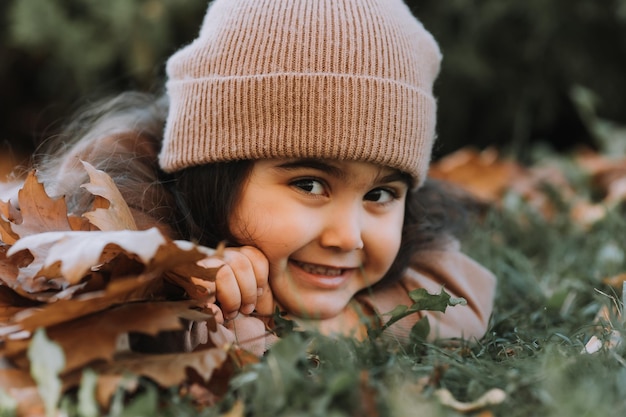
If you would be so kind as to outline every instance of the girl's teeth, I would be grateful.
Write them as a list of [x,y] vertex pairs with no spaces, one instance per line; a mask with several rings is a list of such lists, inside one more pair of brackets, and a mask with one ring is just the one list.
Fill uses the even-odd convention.
[[298,262],[298,265],[305,271],[312,274],[330,276],[338,276],[342,274],[342,269],[332,268],[327,267],[323,266],[309,264],[303,263]]

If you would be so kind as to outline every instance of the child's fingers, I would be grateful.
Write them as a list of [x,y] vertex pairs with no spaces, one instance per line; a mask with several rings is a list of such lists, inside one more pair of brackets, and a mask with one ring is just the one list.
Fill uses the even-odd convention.
[[[253,253],[251,250],[243,251],[239,248],[230,250],[228,248],[224,253],[223,257],[228,266],[231,270],[234,276],[239,292],[239,300],[240,306],[236,308],[245,314],[250,314],[255,308],[258,293],[257,286],[257,280],[255,276],[254,258],[248,256]],[[218,281],[218,297],[220,297],[220,290]]]
[[257,299],[256,312],[260,315],[266,316],[274,314],[274,306],[275,308],[273,296],[270,286],[266,285],[261,294]]
[[269,291],[268,279],[269,265],[267,258],[258,249],[248,246],[237,248],[225,248],[220,256],[210,256],[199,262],[200,265],[207,267],[219,267],[214,284],[216,296],[226,319],[231,319],[236,316],[238,311],[244,314],[250,314],[256,309],[257,299],[265,290]]
[[254,276],[256,280],[256,285],[257,289],[262,289],[266,287],[268,283],[269,267],[269,263],[265,255],[258,249],[254,247],[250,246],[244,246],[240,248],[239,247],[239,251],[246,256],[250,261],[254,272]]
[[230,319],[234,318],[242,305],[241,292],[234,271],[228,264],[224,264],[217,273],[215,282],[216,286],[216,297],[224,314],[225,318]]
[[241,307],[241,295],[239,285],[235,273],[225,257],[218,257],[210,256],[197,263],[200,265],[209,268],[218,268],[216,273],[215,280],[212,284],[214,287],[215,298],[219,304],[224,315],[228,319],[233,318]]

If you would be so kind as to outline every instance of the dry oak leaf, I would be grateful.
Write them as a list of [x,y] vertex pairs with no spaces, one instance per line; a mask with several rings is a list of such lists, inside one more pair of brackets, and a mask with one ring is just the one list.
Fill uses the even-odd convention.
[[220,348],[210,348],[182,354],[177,353],[171,354],[142,354],[130,353],[110,364],[101,364],[94,367],[99,374],[108,375],[122,375],[129,372],[133,374],[147,377],[164,387],[178,386],[187,379],[187,368],[191,368],[208,383],[213,373],[224,364],[228,357],[226,349]]
[[11,228],[11,223],[21,223],[22,220],[20,211],[13,205],[12,200],[16,200],[19,188],[21,188],[22,184],[21,182],[19,183],[15,183],[10,190],[4,189],[0,189],[0,242],[3,242],[7,244],[13,244],[19,237]]
[[166,240],[157,228],[153,228],[143,231],[113,231],[107,232],[89,231],[47,232],[25,237],[17,241],[8,252],[9,257],[23,250],[29,250],[36,259],[32,262],[39,270],[33,274],[37,276],[48,270],[47,277],[54,278],[57,271],[55,265],[60,264],[59,274],[70,284],[76,284],[94,267],[101,263],[101,258],[107,246],[114,245],[120,249],[109,248],[115,255],[123,251],[137,256],[146,266],[157,252],[160,246],[165,244]]
[[138,230],[133,216],[127,204],[110,176],[103,171],[97,169],[87,162],[81,161],[89,176],[90,182],[80,186],[87,190],[96,197],[94,204],[95,210],[84,214],[84,217],[88,218],[91,223],[103,231],[126,230]]
[[[46,333],[50,339],[59,345],[65,353],[66,363],[64,373],[83,367],[97,360],[112,361],[117,350],[119,338],[131,332],[138,332],[152,335],[156,335],[162,331],[182,330],[181,319],[200,321],[214,320],[212,314],[191,309],[197,306],[197,302],[186,300],[182,301],[156,302],[142,302],[126,304],[73,320],[60,323],[46,329]],[[14,358],[23,353],[28,346],[29,340],[7,340],[4,355],[8,357]],[[21,363],[24,358],[18,358],[16,365],[28,367],[28,363]]]
[[11,225],[12,231],[22,238],[31,235],[44,232],[57,231],[67,231],[72,230],[67,216],[67,207],[64,198],[53,199],[49,197],[45,190],[43,185],[37,181],[35,172],[31,171],[26,179],[22,188],[18,193],[18,199],[22,219],[21,223]]
[[459,186],[477,198],[487,202],[496,202],[509,187],[513,179],[523,174],[523,168],[515,162],[500,159],[497,151],[491,147],[480,152],[471,148],[463,148],[448,155],[431,165],[428,175],[434,178],[450,182]]
[[0,389],[4,390],[8,395],[16,401],[17,405],[17,416],[44,416],[44,406],[40,396],[35,382],[27,370],[15,369],[0,369]]
[[11,260],[11,261],[7,259],[7,251],[9,250],[10,246],[0,243],[0,282],[10,286],[14,285],[17,281],[17,278],[19,274],[19,269],[18,264],[20,263],[18,259]]
[[160,283],[153,273],[152,275],[133,276],[113,281],[102,291],[98,291],[82,294],[72,299],[59,301],[42,306],[23,310],[13,317],[12,324],[19,326],[19,331],[31,332],[40,327],[49,327],[107,309],[118,304],[135,302],[145,300],[148,296],[156,298],[155,294],[159,292]]
[[[16,233],[14,233],[11,227],[11,223],[9,220],[5,220],[4,216],[0,216],[0,242],[3,242],[7,244],[12,244],[16,242],[19,237]],[[0,201],[0,204],[4,203]]]

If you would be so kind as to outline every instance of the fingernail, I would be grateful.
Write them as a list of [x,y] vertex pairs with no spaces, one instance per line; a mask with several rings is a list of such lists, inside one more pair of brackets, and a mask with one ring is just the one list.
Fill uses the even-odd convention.
[[254,311],[255,307],[255,305],[253,304],[247,304],[241,308],[241,312],[244,314],[250,314]]
[[234,319],[238,316],[239,312],[238,311],[234,311],[234,312],[229,313],[226,315],[226,319],[230,320]]
[[257,291],[257,297],[260,297],[263,293],[264,292],[263,288],[258,288]]

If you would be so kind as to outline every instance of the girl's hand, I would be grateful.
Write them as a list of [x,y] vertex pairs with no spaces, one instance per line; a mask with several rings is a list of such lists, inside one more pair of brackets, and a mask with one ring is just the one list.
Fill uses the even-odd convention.
[[225,319],[233,319],[240,313],[248,315],[256,309],[271,310],[273,302],[268,282],[269,267],[268,260],[262,252],[250,245],[236,248],[226,248],[222,250],[218,250],[218,254],[210,256],[197,263],[201,266],[212,268],[219,267],[216,277],[215,282],[207,283],[209,291],[214,291],[216,299],[220,306]]

